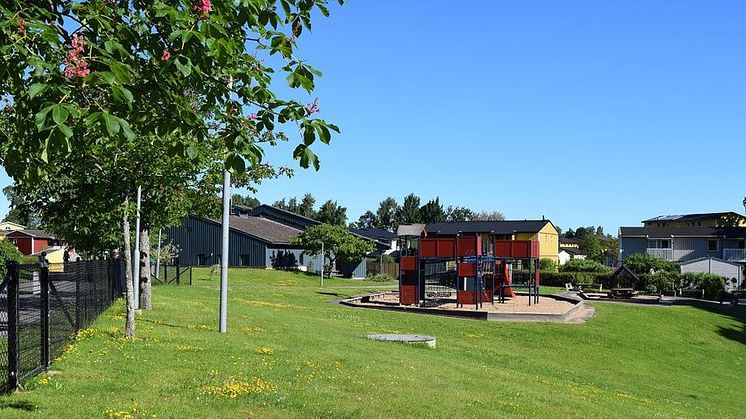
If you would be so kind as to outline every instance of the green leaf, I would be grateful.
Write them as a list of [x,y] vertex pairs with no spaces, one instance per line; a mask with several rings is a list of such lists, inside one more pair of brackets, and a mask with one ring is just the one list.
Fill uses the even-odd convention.
[[71,128],[64,124],[59,124],[57,127],[59,131],[63,134],[65,138],[70,138],[73,136],[73,132]]
[[37,130],[41,131],[44,127],[47,115],[51,110],[53,106],[51,105],[44,108],[38,113],[35,116],[35,122],[37,129]]
[[179,59],[175,59],[175,64],[178,69],[184,77],[188,77],[191,73],[192,67],[191,69],[191,64],[188,60],[186,64],[182,64]]
[[68,119],[69,112],[63,105],[57,104],[52,107],[53,121],[58,125],[62,124]]
[[113,73],[109,71],[101,71],[96,73],[100,79],[109,84],[114,84],[115,82],[115,77]]
[[243,158],[239,155],[232,152],[226,159],[226,167],[228,170],[232,170],[236,173],[244,173],[246,170],[245,162]]
[[115,117],[121,128],[123,133],[127,139],[131,141],[135,138],[135,135],[127,121],[121,118]]
[[30,98],[33,98],[41,93],[46,90],[48,86],[46,84],[42,83],[33,83],[29,88],[28,93]]
[[116,85],[112,85],[112,92],[115,99],[125,102],[130,108],[134,100],[132,93],[128,89],[121,86]]
[[187,156],[191,159],[195,159],[198,155],[199,153],[197,148],[190,144],[186,149],[186,152]]
[[110,136],[114,136],[118,133],[120,129],[120,125],[117,117],[107,113],[102,114],[106,127],[107,131]]

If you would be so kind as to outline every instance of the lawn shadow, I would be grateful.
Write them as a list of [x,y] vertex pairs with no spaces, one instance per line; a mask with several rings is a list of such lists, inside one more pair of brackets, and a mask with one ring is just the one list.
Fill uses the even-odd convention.
[[0,410],[11,409],[22,410],[27,412],[31,412],[36,410],[36,406],[30,402],[24,400],[16,401],[4,400],[0,402]]
[[325,292],[317,291],[316,293],[321,295],[325,295],[337,297],[347,297],[347,295],[345,294],[336,293],[332,292]]
[[735,328],[719,326],[717,333],[724,338],[738,342],[742,344],[746,345],[746,306],[741,305],[735,306],[728,304],[719,304],[703,301],[692,301],[690,303],[693,307],[728,317],[739,322]]

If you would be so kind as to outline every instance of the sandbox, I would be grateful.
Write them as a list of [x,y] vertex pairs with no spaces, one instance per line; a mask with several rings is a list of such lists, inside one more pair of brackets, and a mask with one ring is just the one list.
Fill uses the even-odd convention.
[[527,297],[519,294],[514,298],[506,299],[504,303],[485,303],[478,309],[473,305],[458,306],[455,300],[443,299],[434,304],[426,306],[399,305],[399,292],[387,292],[354,297],[342,300],[340,304],[353,307],[378,309],[475,319],[493,321],[519,321],[575,323],[587,321],[593,314],[594,309],[585,305],[582,300],[556,295],[541,296],[539,303],[530,304]]

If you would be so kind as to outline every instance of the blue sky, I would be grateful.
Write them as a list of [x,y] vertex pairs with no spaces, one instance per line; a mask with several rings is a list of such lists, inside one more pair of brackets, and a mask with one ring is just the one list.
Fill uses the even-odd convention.
[[[318,95],[322,116],[343,128],[330,146],[316,146],[322,165],[320,172],[297,170],[295,178],[266,181],[257,195],[263,203],[311,192],[319,203],[331,198],[346,206],[351,221],[389,195],[400,200],[411,191],[426,199],[438,196],[443,204],[462,205],[478,210],[498,210],[515,219],[548,217],[558,226],[602,225],[608,233],[654,215],[714,211],[743,211],[746,165],[741,146],[746,135],[746,1],[613,2],[583,1],[447,1],[407,2],[354,0],[342,7],[332,7],[332,17],[314,21],[313,35],[300,39],[300,55],[324,73],[313,96],[297,96],[309,102]],[[294,144],[285,144],[267,152],[270,163],[295,166],[290,157]],[[0,215],[7,211],[7,203],[0,200]],[[1,186],[10,182],[4,174],[0,176]]]

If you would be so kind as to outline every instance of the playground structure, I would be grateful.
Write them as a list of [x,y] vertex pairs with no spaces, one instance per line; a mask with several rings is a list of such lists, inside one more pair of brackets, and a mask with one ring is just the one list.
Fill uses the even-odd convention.
[[399,301],[400,305],[432,306],[441,304],[445,301],[455,301],[458,308],[472,303],[477,311],[486,303],[504,303],[506,297],[516,298],[515,289],[526,289],[528,296],[528,304],[538,304],[540,279],[539,258],[540,252],[539,241],[503,239],[504,235],[474,232],[426,236],[424,225],[413,225],[400,228],[398,236],[400,252],[399,275]]

